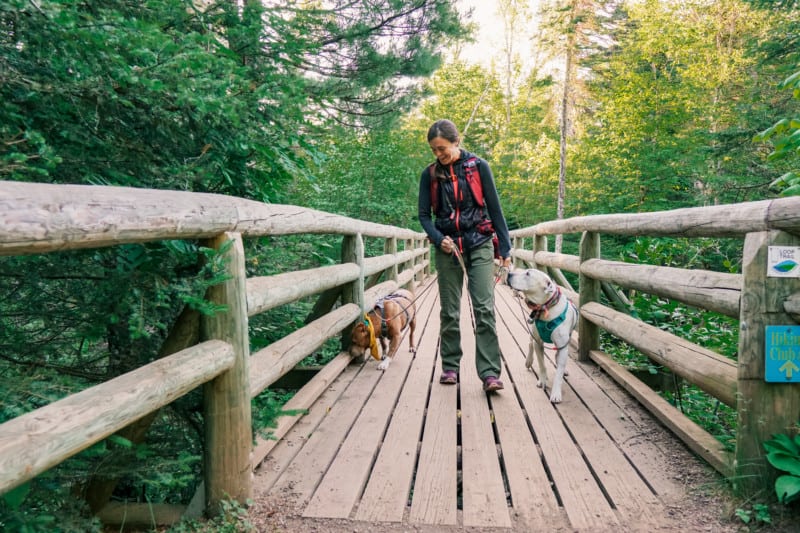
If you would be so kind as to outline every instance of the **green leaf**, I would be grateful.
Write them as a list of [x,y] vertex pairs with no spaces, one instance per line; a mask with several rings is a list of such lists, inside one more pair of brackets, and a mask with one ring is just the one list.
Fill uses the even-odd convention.
[[30,483],[28,482],[22,484],[3,495],[3,499],[7,505],[13,509],[18,509],[24,501],[30,490]]
[[764,446],[767,451],[784,452],[791,455],[800,456],[800,446],[798,446],[792,438],[785,434],[774,434],[772,439],[764,442]]
[[775,483],[775,489],[778,500],[785,504],[790,503],[800,497],[800,477],[784,475],[778,478]]
[[773,452],[775,451],[767,453],[767,461],[778,470],[784,471],[796,476],[800,476],[800,459],[795,455],[791,455],[784,452]]
[[793,74],[781,82],[778,86],[781,89],[783,89],[796,84],[800,83],[800,71]]
[[133,444],[129,439],[114,434],[109,436],[108,440],[120,446],[127,448],[132,448]]

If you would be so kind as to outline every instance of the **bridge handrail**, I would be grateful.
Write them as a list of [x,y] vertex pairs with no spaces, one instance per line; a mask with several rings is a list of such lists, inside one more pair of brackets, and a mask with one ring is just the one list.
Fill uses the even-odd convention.
[[[581,311],[578,331],[580,360],[592,359],[622,381],[630,380],[630,373],[611,368],[613,361],[599,350],[599,328],[633,346],[652,359],[726,404],[737,408],[739,423],[736,452],[732,455],[713,437],[684,421],[675,422],[675,410],[668,405],[650,405],[652,399],[641,397],[641,386],[622,383],[697,452],[725,475],[735,475],[741,486],[762,484],[771,479],[761,443],[775,433],[784,432],[796,423],[796,413],[800,406],[799,385],[764,383],[765,324],[788,325],[800,322],[800,278],[767,278],[767,255],[769,246],[800,246],[800,196],[752,202],[643,213],[584,216],[545,222],[512,231],[514,261],[549,271],[560,284],[568,284],[561,270],[579,275],[579,293],[566,289]],[[612,284],[682,302],[696,308],[714,311],[740,320],[739,361],[733,361],[702,347],[600,303],[600,294],[605,293],[612,304],[627,303]],[[660,237],[735,237],[744,240],[743,274],[612,261],[600,258],[600,234]],[[547,236],[581,233],[580,256],[547,251]],[[532,238],[532,249],[524,249],[527,238]]]
[[[4,493],[179,397],[200,384],[215,380],[215,387],[204,387],[206,422],[205,500],[212,511],[224,496],[244,501],[251,496],[250,469],[261,460],[252,456],[250,400],[337,334],[344,335],[359,316],[379,299],[401,286],[412,287],[430,274],[430,250],[425,234],[407,229],[368,222],[298,206],[267,204],[225,195],[103,186],[65,185],[0,181],[0,256],[35,254],[173,239],[200,239],[227,256],[228,281],[209,290],[208,298],[230,310],[210,318],[187,312],[178,319],[173,349],[160,360],[16,418],[0,424],[0,493]],[[245,277],[242,238],[300,234],[337,234],[344,238],[342,264],[264,276]],[[247,317],[320,293],[321,304],[309,324],[251,355],[246,336]],[[364,237],[385,239],[384,255],[364,257]],[[139,380],[137,391],[117,386]],[[334,371],[342,371],[342,357],[337,357]],[[212,332],[209,339],[200,339],[200,330]],[[115,410],[121,405],[116,398],[126,398],[124,409]],[[74,426],[79,414],[80,430]],[[151,378],[142,381],[143,372]]]

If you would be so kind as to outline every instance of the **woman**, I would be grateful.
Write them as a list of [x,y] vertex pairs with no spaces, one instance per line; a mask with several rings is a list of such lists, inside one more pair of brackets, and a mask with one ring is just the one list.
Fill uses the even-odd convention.
[[[450,120],[438,120],[429,129],[427,139],[437,161],[422,172],[419,193],[418,214],[420,222],[436,249],[435,256],[441,305],[440,322],[442,371],[440,384],[457,384],[461,356],[460,313],[464,268],[468,278],[468,289],[475,317],[476,370],[483,383],[483,389],[490,392],[504,389],[501,379],[501,354],[496,331],[494,309],[494,247],[491,224],[497,236],[502,267],[510,267],[510,239],[490,167],[487,162],[460,148],[460,135],[455,125]],[[480,187],[476,185],[475,169],[479,175]]]

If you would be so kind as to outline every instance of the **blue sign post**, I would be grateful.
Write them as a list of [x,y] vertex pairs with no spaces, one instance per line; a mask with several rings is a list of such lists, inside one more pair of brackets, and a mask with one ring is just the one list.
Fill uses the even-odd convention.
[[766,327],[765,342],[765,381],[779,383],[800,383],[800,326],[768,326]]

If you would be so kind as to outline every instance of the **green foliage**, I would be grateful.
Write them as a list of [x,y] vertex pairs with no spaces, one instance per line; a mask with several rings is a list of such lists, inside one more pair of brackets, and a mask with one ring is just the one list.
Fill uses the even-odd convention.
[[735,515],[746,525],[768,525],[772,523],[772,519],[768,505],[761,503],[753,504],[752,509],[737,508],[735,511]]
[[792,437],[785,434],[774,434],[770,440],[765,441],[763,445],[767,453],[766,457],[769,463],[778,470],[787,473],[778,477],[775,482],[775,490],[778,501],[787,504],[800,499],[800,433]]
[[[790,158],[796,158],[800,150],[800,119],[783,118],[770,127],[755,136],[754,140],[760,142],[772,141],[773,151],[768,156],[767,160],[776,160]],[[784,174],[769,185],[780,190],[782,196],[800,195],[800,173],[796,171],[791,171]],[[779,84],[779,88],[784,89],[788,88],[792,90],[793,99],[800,100],[800,71],[797,71]]]
[[186,520],[181,522],[168,529],[168,533],[253,533],[257,531],[255,527],[250,521],[248,517],[247,509],[234,500],[224,500],[220,502],[221,509],[220,514],[206,521]]
[[97,518],[89,517],[85,506],[69,495],[63,486],[55,485],[48,486],[47,495],[31,493],[32,482],[27,482],[2,495],[0,499],[0,529],[4,531],[23,533],[98,533],[102,531],[102,527]]

